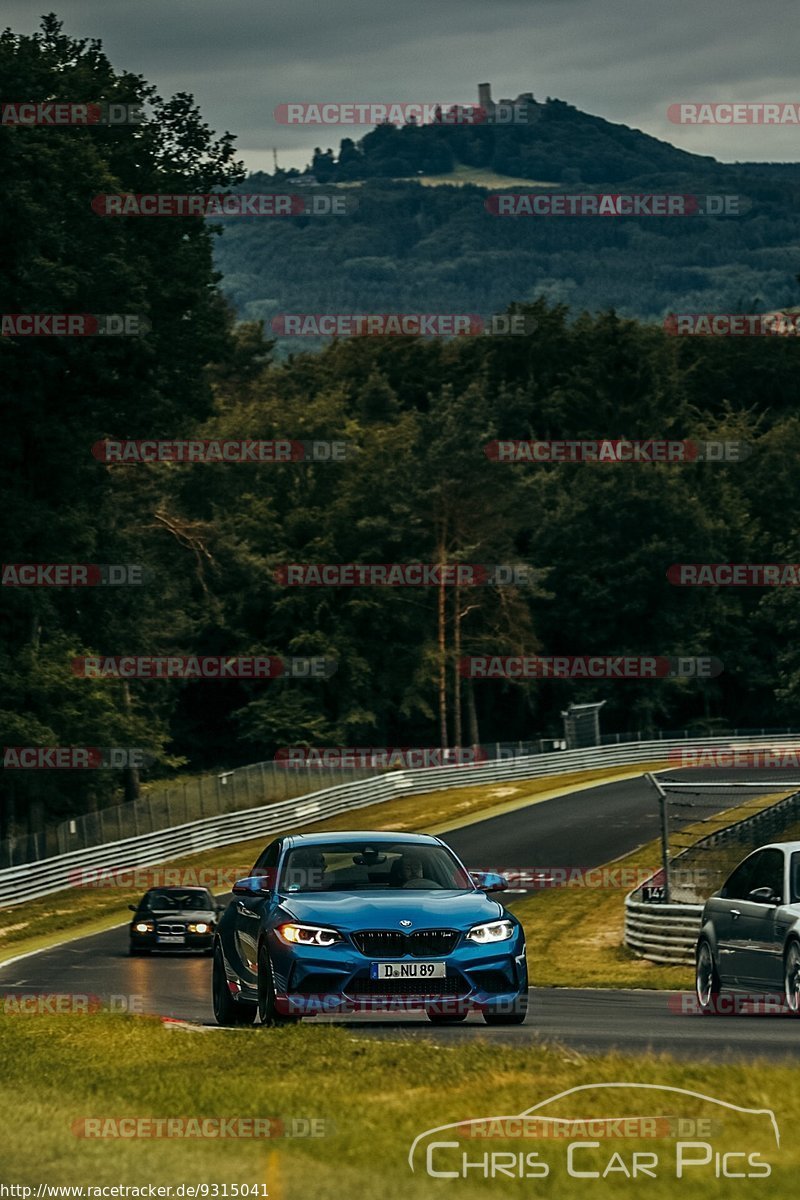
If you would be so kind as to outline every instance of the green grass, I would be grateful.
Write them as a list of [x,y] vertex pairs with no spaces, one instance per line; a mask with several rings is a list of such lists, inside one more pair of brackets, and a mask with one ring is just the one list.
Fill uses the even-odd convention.
[[[387,1038],[371,1039],[350,1028],[306,1022],[292,1029],[170,1029],[156,1019],[115,1016],[19,1016],[0,1014],[0,1119],[4,1133],[0,1181],[34,1186],[39,1183],[96,1185],[266,1184],[271,1200],[338,1200],[349,1194],[476,1200],[500,1196],[568,1200],[639,1195],[645,1187],[649,1200],[670,1200],[678,1192],[707,1200],[794,1195],[800,1159],[800,1142],[790,1134],[800,1119],[800,1081],[795,1064],[676,1061],[667,1056],[589,1055],[532,1040],[504,1042],[493,1029],[468,1042],[410,1040],[400,1022]],[[633,1151],[659,1155],[655,1178],[628,1180],[618,1171],[605,1179],[572,1179],[566,1172],[566,1140],[464,1141],[470,1162],[488,1153],[537,1153],[551,1170],[546,1179],[478,1178],[438,1180],[408,1169],[407,1156],[413,1139],[424,1130],[452,1122],[517,1113],[569,1088],[612,1082],[647,1083],[683,1088],[746,1107],[774,1109],[782,1132],[782,1148],[776,1149],[765,1119],[730,1112],[693,1098],[640,1092],[596,1091],[567,1097],[546,1112],[564,1117],[637,1115],[712,1118],[718,1124],[711,1136],[687,1134],[689,1140],[709,1140],[715,1151],[755,1151],[771,1164],[771,1179],[718,1180],[712,1164],[675,1179],[676,1139],[617,1139],[581,1152],[579,1168],[602,1171],[610,1159],[630,1164]],[[620,946],[625,882],[616,892],[572,888],[537,893],[513,906],[526,925],[533,984],[688,987],[687,969],[657,967],[630,956]],[[322,1138],[283,1140],[86,1139],[75,1135],[74,1124],[85,1118],[226,1117],[321,1118],[329,1127]],[[589,782],[598,773],[430,794],[360,810],[359,825],[412,829],[476,817],[495,806],[535,799],[553,788]],[[119,905],[125,897],[101,892],[71,892],[54,898],[62,906],[70,895],[80,904],[71,917],[98,919],[98,901]],[[261,839],[182,861],[193,864],[248,861],[262,845]],[[617,863],[643,869],[658,863],[658,843],[652,843]],[[355,818],[351,813],[323,825],[343,829]],[[536,1024],[535,999],[529,1023]]]
[[406,181],[417,182],[425,186],[462,186],[469,184],[486,188],[505,188],[520,187],[555,188],[560,186],[557,181],[543,181],[499,174],[487,168],[472,167],[465,165],[457,165],[451,173],[410,177]]
[[[498,811],[506,806],[531,801],[555,789],[567,789],[578,785],[641,774],[660,764],[642,764],[629,768],[604,768],[533,780],[459,788],[422,795],[401,797],[316,823],[285,827],[283,833],[359,828],[419,831],[450,825]],[[0,961],[42,947],[71,935],[77,936],[96,932],[128,919],[128,904],[137,901],[148,885],[146,881],[139,887],[74,888],[0,910]],[[141,868],[142,872],[180,870],[246,875],[269,838],[261,837],[159,864],[158,868]],[[192,881],[175,879],[176,883]]]
[[637,878],[631,883],[632,874],[617,886],[602,888],[575,886],[537,892],[509,906],[525,927],[530,981],[533,986],[670,989],[683,990],[694,986],[691,966],[674,967],[654,964],[636,956],[624,947],[624,897],[641,879],[640,868],[657,869],[660,861],[660,843],[652,842],[613,864],[621,871],[628,867]]
[[[800,1143],[791,1133],[800,1120],[800,1078],[795,1066],[677,1062],[665,1057],[590,1056],[529,1042],[506,1043],[488,1033],[477,1041],[438,1044],[395,1036],[373,1040],[345,1028],[308,1023],[289,1029],[183,1031],[165,1028],[156,1020],[99,1014],[85,1017],[0,1017],[0,1118],[3,1130],[2,1179],[5,1183],[83,1185],[267,1184],[271,1200],[338,1200],[349,1195],[468,1199],[496,1197],[597,1198],[640,1195],[645,1188],[649,1200],[667,1200],[678,1193],[712,1199],[795,1195]],[[638,1181],[568,1178],[564,1141],[464,1141],[470,1162],[487,1151],[537,1152],[552,1168],[548,1179],[440,1180],[426,1176],[422,1159],[413,1175],[406,1160],[413,1139],[423,1131],[451,1122],[518,1113],[568,1088],[609,1082],[652,1083],[683,1088],[746,1107],[774,1109],[783,1135],[779,1151],[765,1117],[746,1117],[689,1097],[603,1091],[565,1098],[546,1112],[564,1117],[640,1115],[712,1117],[723,1125],[709,1138],[715,1149],[759,1151],[773,1166],[770,1180],[716,1180],[711,1165],[678,1182],[674,1173],[675,1139],[615,1139],[581,1152],[580,1167],[601,1170],[616,1151],[629,1162],[632,1150],[659,1154],[658,1178]],[[277,1141],[88,1139],[74,1135],[73,1125],[86,1117],[321,1118],[330,1124],[326,1137]]]
[[[482,168],[458,163],[451,172],[439,174],[430,174],[407,177],[396,177],[395,182],[413,182],[432,187],[443,186],[462,186],[469,184],[480,187],[497,189],[502,188],[556,188],[560,186],[559,181],[544,181],[500,174],[488,168]],[[334,187],[346,189],[362,187],[366,181],[362,180],[335,183]]]

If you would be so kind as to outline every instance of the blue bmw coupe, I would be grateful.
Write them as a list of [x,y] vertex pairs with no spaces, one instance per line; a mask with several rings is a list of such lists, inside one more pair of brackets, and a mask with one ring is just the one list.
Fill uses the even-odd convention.
[[518,920],[487,894],[505,888],[503,876],[487,873],[471,875],[448,847],[435,836],[367,831],[288,836],[274,840],[262,853],[248,877],[235,883],[232,900],[218,922],[214,943],[213,1002],[215,1018],[220,1025],[251,1024],[258,1014],[263,1025],[276,1026],[319,1014],[423,1011],[434,1022],[459,1022],[477,1008],[488,1024],[520,1024],[526,1019],[528,983],[523,929]]

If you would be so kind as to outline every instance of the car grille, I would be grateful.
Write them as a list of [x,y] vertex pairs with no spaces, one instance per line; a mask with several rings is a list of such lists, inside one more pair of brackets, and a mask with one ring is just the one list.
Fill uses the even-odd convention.
[[421,979],[374,980],[367,978],[356,978],[346,986],[345,993],[351,997],[370,996],[445,996],[460,997],[466,995],[470,989],[464,978],[459,975],[452,975],[445,978],[431,980]]
[[458,931],[450,929],[420,930],[408,935],[395,931],[362,931],[353,934],[353,941],[362,954],[373,957],[398,958],[408,955],[415,957],[434,957],[449,954],[454,948],[459,936]]
[[159,935],[176,935],[185,934],[186,930],[185,924],[158,924],[156,928],[156,933]]

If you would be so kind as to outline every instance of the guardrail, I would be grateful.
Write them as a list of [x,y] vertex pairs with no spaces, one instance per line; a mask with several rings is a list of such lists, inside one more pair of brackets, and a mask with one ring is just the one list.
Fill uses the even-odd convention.
[[653,761],[649,744],[636,743],[629,747],[613,747],[543,754],[458,767],[442,767],[391,772],[365,781],[346,783],[285,801],[190,822],[173,828],[76,851],[0,871],[0,907],[52,893],[74,885],[79,870],[93,869],[110,870],[152,865],[197,852],[276,833],[290,825],[302,825],[401,796],[470,785],[535,778],[589,768]]
[[[88,848],[170,828],[224,812],[239,811],[297,797],[346,782],[374,777],[399,765],[380,761],[378,750],[371,761],[365,751],[360,759],[354,753],[348,766],[343,761],[331,766],[322,755],[317,761],[291,764],[273,759],[190,777],[181,776],[148,784],[136,800],[94,809],[36,829],[12,827],[0,841],[0,870]],[[530,741],[498,742],[431,752],[442,759],[407,764],[407,768],[452,765],[454,758],[463,762],[521,758],[567,750],[564,739],[540,738]],[[698,741],[700,735],[686,730],[661,730],[650,733],[639,731],[601,734],[598,748],[635,743]],[[785,740],[787,735],[800,733],[790,728],[720,730],[714,737],[730,739],[766,737]],[[10,807],[21,814],[26,808],[25,793],[20,793]],[[21,784],[25,772],[16,772],[5,782]],[[420,756],[431,751],[414,751]]]
[[[676,965],[694,964],[696,942],[700,931],[704,904],[695,902],[675,903],[646,902],[641,899],[643,888],[660,878],[658,872],[625,897],[624,943],[629,949],[653,962]],[[670,866],[677,868],[686,861],[698,860],[703,851],[730,843],[740,842],[744,854],[769,840],[784,828],[786,819],[796,820],[800,812],[800,792],[795,792],[758,812],[710,834],[671,859]],[[712,879],[707,894],[711,893],[724,882],[723,878]],[[715,871],[706,869],[712,877]]]
[[0,870],[163,830],[226,812],[241,811],[279,801],[297,798],[322,788],[374,777],[382,772],[378,769],[355,767],[332,769],[287,767],[274,761],[262,762],[146,788],[137,800],[79,814],[36,832],[20,834],[0,840]]
[[[12,827],[0,841],[0,870],[88,848],[170,828],[224,812],[238,811],[294,798],[344,782],[370,778],[398,766],[382,764],[378,758],[357,762],[354,754],[351,765],[329,765],[323,760],[287,766],[285,761],[269,760],[192,776],[159,781],[146,786],[137,800],[97,808],[36,829]],[[432,753],[442,756],[443,761],[409,762],[407,768],[451,764],[456,753],[473,752],[477,761],[516,759],[567,750],[564,739],[540,738],[531,741],[495,742]],[[598,746],[699,740],[700,735],[686,730],[661,730],[650,733],[639,731],[601,734]],[[719,730],[714,736],[729,739],[764,737],[785,739],[787,735],[800,735],[800,728]],[[26,811],[25,793],[20,793],[10,807],[20,813]],[[21,783],[25,772],[15,772],[5,783]]]
[[672,904],[648,903],[633,900],[634,892],[625,899],[625,927],[624,940],[626,947],[653,962],[676,965],[690,964],[694,962],[694,952],[700,928],[703,904]]
[[[91,868],[107,870],[153,865],[208,849],[280,832],[288,825],[303,825],[393,798],[462,786],[560,776],[575,771],[658,763],[665,764],[670,748],[723,748],[730,745],[730,736],[722,738],[659,740],[551,753],[459,766],[396,771],[369,780],[347,783],[288,800],[242,811],[224,813],[163,830],[79,850],[0,871],[0,908],[74,886],[77,871]],[[751,738],[753,742],[769,744],[774,738]]]

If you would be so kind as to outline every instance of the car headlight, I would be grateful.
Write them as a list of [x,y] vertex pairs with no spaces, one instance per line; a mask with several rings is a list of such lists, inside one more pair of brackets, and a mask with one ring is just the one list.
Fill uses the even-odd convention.
[[140,933],[150,933],[154,932],[154,923],[149,921],[140,921],[135,923],[133,927],[135,932]]
[[293,923],[287,923],[277,927],[277,931],[285,941],[294,944],[321,946],[329,946],[344,940],[337,930],[327,927]]
[[191,923],[187,926],[190,933],[201,934],[205,934],[211,931],[211,926],[205,922],[201,922],[197,923]]
[[502,920],[480,924],[472,927],[467,934],[468,939],[480,944],[486,944],[506,941],[513,937],[515,932],[515,925],[507,918]]

